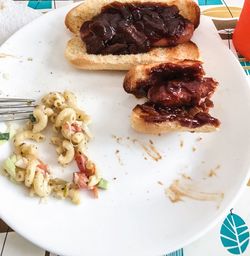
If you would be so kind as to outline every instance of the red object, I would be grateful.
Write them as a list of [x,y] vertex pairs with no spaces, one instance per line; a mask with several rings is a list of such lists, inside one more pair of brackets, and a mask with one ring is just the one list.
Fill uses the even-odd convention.
[[84,155],[80,154],[76,154],[75,156],[75,160],[77,164],[78,168],[81,173],[85,173],[86,171],[86,167],[87,157]]
[[71,130],[72,128],[73,132],[81,132],[82,130],[82,128],[76,123],[72,123],[71,126]]
[[93,175],[95,174],[95,165],[93,168],[89,169],[88,169],[86,165],[88,160],[87,156],[86,156],[83,154],[77,153],[75,156],[75,160],[77,164],[78,168],[80,172],[80,173],[84,173],[87,177],[88,178]]
[[87,185],[88,179],[84,173],[76,172],[74,172],[73,175],[73,180],[76,185],[78,185],[79,188],[87,188]]
[[99,196],[98,189],[99,188],[95,187],[92,189],[94,198],[98,198]]
[[37,160],[41,163],[36,166],[41,169],[44,173],[42,174],[46,175],[44,174],[49,173],[48,169],[48,165],[43,163],[40,159]]
[[243,56],[248,60],[250,60],[250,0],[245,0],[243,8],[239,19],[236,26],[233,36],[233,42],[236,50]]
[[64,126],[65,129],[70,130],[73,132],[81,132],[82,130],[82,129],[77,123],[73,123],[70,125],[69,123],[65,123]]

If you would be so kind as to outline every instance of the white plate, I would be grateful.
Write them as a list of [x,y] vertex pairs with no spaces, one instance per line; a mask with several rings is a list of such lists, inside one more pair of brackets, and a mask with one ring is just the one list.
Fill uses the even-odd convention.
[[[0,53],[8,53],[15,57],[0,58],[0,89],[3,95],[39,98],[50,91],[70,89],[80,98],[81,104],[93,118],[91,128],[95,137],[89,146],[89,155],[98,165],[104,177],[110,180],[110,189],[100,194],[100,200],[95,200],[83,193],[81,206],[75,206],[68,202],[49,199],[47,203],[39,203],[38,198],[29,198],[25,189],[10,182],[4,177],[0,177],[0,216],[14,229],[32,242],[53,252],[64,255],[161,255],[179,248],[197,238],[214,225],[220,218],[224,216],[246,182],[250,163],[250,135],[250,121],[248,117],[250,110],[250,99],[249,88],[243,72],[238,62],[220,40],[208,19],[203,18],[194,38],[201,50],[207,73],[217,79],[221,85],[213,98],[215,105],[213,112],[222,122],[221,131],[209,134],[173,133],[159,137],[138,134],[131,129],[129,123],[129,114],[137,100],[123,91],[122,82],[125,72],[90,72],[77,70],[70,66],[64,58],[64,48],[71,34],[64,28],[64,17],[70,6],[50,13],[36,20],[12,36],[0,49]],[[180,173],[187,173],[201,185],[202,191],[213,192],[223,192],[225,196],[218,209],[216,202],[206,202],[187,199],[175,204],[171,203],[164,193],[164,189],[176,178],[180,177]],[[138,145],[126,140],[127,136],[137,139],[145,143],[152,139],[156,147],[164,158],[157,162],[149,158],[145,160],[145,152]],[[57,167],[55,150],[51,145],[49,150],[42,150],[43,157],[57,173],[69,178],[74,168],[63,172]],[[9,155],[9,145],[3,145],[1,149],[1,161]],[[216,177],[205,179],[210,169],[220,166]],[[120,144],[115,141],[112,134],[123,138]],[[123,165],[119,163],[115,154],[118,149]],[[158,185],[158,181],[164,182],[164,186]],[[196,141],[201,135],[202,141]],[[180,147],[181,140],[185,144]],[[192,147],[197,149],[194,153]]]

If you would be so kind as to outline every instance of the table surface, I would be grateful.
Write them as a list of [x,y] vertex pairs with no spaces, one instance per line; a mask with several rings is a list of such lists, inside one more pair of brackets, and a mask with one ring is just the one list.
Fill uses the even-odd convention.
[[[22,255],[29,256],[54,256],[56,255],[34,245],[16,233],[0,219],[0,256],[18,256]],[[221,221],[218,225],[201,238],[189,245],[175,252],[171,253],[165,256],[194,256],[199,255],[206,256],[219,255],[217,256],[231,255],[223,246],[220,239],[220,230],[222,225]],[[218,32],[222,40],[233,52],[240,62],[247,76],[249,75],[249,83],[250,81],[250,62],[246,61],[242,56],[237,55],[232,43],[232,33],[236,23],[236,20],[232,19],[226,21],[213,18],[213,21]],[[22,1],[15,1],[22,5],[27,5],[43,13],[72,3],[74,1],[68,0],[35,0],[29,1],[24,0]],[[233,212],[241,217],[250,228],[250,187],[246,186],[245,190],[236,204],[235,204]],[[202,11],[215,7],[219,7],[224,6],[226,10],[230,13],[231,6],[242,6],[243,2],[242,0],[218,0],[197,0],[200,6]],[[250,245],[246,250],[242,255],[250,255]]]

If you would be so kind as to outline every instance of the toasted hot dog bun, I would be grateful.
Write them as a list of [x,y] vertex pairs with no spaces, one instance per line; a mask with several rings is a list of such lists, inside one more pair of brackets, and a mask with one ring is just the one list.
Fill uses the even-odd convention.
[[[155,67],[159,68],[163,68],[165,64],[165,62],[161,62],[163,63],[154,63],[143,65],[139,65],[135,66],[128,71],[124,79],[124,81],[123,86],[126,92],[131,93],[132,93],[141,87],[141,82],[144,82],[148,80],[151,72]],[[184,59],[186,60],[173,60],[169,63],[173,66],[179,66],[183,69],[189,69],[189,70],[194,72],[198,75],[205,75],[204,71],[201,67],[202,62],[200,61],[195,61],[188,59],[189,60]]]
[[[105,55],[87,54],[85,43],[81,40],[79,31],[84,22],[90,20],[95,16],[101,12],[101,8],[108,4],[114,2],[114,0],[87,0],[81,4],[74,8],[66,15],[65,22],[66,27],[74,34],[74,38],[69,41],[66,48],[65,55],[66,59],[77,68],[81,69],[98,70],[128,70],[133,66],[139,64],[145,64],[157,62],[168,61],[176,59],[191,59],[196,60],[200,58],[198,47],[192,42],[183,43],[174,47],[168,47],[164,48],[158,47],[152,48],[149,52],[144,53],[121,55]],[[191,0],[155,0],[151,1],[141,0],[136,1],[128,0],[119,0],[115,2],[156,2],[165,3],[168,5],[176,5],[180,11],[181,15],[191,21],[196,28],[199,24],[200,12],[198,5]]]
[[177,131],[178,132],[212,132],[217,130],[218,128],[210,124],[207,124],[199,127],[193,128],[188,127],[180,125],[180,123],[176,121],[153,122],[149,122],[144,119],[143,117],[145,114],[143,110],[141,109],[140,105],[138,105],[132,110],[131,117],[131,127],[135,130],[142,133],[153,134],[160,134]]
[[[177,78],[173,79],[186,79],[181,78],[181,74],[188,73],[188,78],[193,77],[194,79],[202,78],[205,74],[205,73],[202,67],[202,62],[189,60],[180,61],[179,59],[171,62],[155,63],[144,65],[138,65],[130,69],[125,76],[123,86],[125,91],[138,97],[147,97],[145,92],[152,86],[159,86],[157,80],[152,80],[152,75],[158,75],[159,81],[163,79],[164,83],[171,80],[174,70],[178,69],[179,74]],[[198,132],[211,132],[218,129],[220,122],[208,114],[209,106],[205,112],[202,107],[196,106],[182,110],[188,114],[188,117],[194,118],[197,113],[207,114],[211,117],[211,123],[205,123],[196,127],[182,125],[182,123],[177,120],[167,120],[164,118],[165,112],[158,110],[154,103],[148,101],[141,105],[136,105],[131,114],[131,124],[132,128],[139,132],[151,134],[160,134],[175,131],[183,132],[181,131]],[[161,69],[166,74],[161,79]],[[212,79],[212,81],[217,87],[217,82]]]
[[68,42],[67,47],[65,53],[66,58],[71,64],[77,68],[81,69],[96,70],[127,70],[135,65],[152,63],[156,62],[169,61],[177,59],[199,59],[199,52],[197,47],[194,43],[190,42],[185,43],[174,47],[164,48],[154,48],[150,51],[146,53],[123,55],[103,55],[87,54],[85,45],[79,37],[74,37]]

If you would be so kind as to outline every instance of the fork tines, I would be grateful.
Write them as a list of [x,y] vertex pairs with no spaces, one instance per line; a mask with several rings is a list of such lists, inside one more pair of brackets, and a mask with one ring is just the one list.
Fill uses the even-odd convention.
[[33,99],[13,98],[0,98],[0,121],[9,121],[20,120],[29,119],[33,111],[33,109],[36,105],[34,104],[35,100]]

